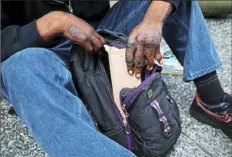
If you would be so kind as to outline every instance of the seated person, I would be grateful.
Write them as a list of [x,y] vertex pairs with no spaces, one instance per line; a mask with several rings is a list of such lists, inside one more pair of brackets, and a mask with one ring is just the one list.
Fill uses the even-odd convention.
[[1,54],[2,64],[1,69],[3,95],[14,107],[17,114],[27,126],[33,137],[50,156],[61,157],[73,157],[114,156],[133,157],[132,153],[97,131],[94,127],[93,122],[74,87],[68,61],[70,49],[73,43],[84,47],[87,52],[97,52],[105,43],[104,38],[94,30],[102,28],[111,29],[129,35],[126,53],[126,61],[129,74],[140,78],[141,70],[145,65],[151,71],[154,58],[162,65],[162,57],[160,53],[160,44],[162,36],[164,38],[184,68],[184,81],[188,82],[193,81],[197,89],[195,98],[190,108],[191,115],[199,121],[220,129],[231,138],[232,134],[232,96],[225,93],[217,76],[216,70],[221,64],[215,49],[213,42],[207,29],[206,23],[199,7],[197,1],[166,0],[162,1],[134,1],[120,0],[111,10],[107,1],[74,1],[53,0],[49,1],[1,1],[1,23],[1,46]]

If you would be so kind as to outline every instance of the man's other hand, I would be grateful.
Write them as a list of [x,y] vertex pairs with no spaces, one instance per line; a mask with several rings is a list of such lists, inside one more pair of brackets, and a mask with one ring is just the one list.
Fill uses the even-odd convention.
[[146,65],[148,70],[152,70],[154,61],[154,57],[161,65],[162,63],[162,57],[160,51],[160,45],[162,37],[162,25],[161,23],[157,23],[155,24],[146,22],[142,22],[134,28],[131,33],[129,37],[128,42],[126,53],[126,61],[128,69],[128,73],[131,75],[135,74],[136,77],[139,78],[141,77],[141,72],[143,67]]
[[36,21],[38,31],[42,38],[46,41],[52,40],[55,37],[59,36],[63,36],[77,44],[85,48],[89,52],[93,51],[97,51],[103,46],[104,42],[104,38],[102,37],[96,32],[95,31],[93,27],[83,20],[71,14],[59,11],[54,11],[45,15]]
[[169,15],[173,10],[173,7],[171,3],[164,1],[152,1],[146,13],[142,22],[133,29],[130,35],[128,40],[128,44],[126,52],[126,61],[128,69],[128,73],[131,75],[135,74],[136,77],[139,78],[141,77],[141,72],[143,67],[146,65],[148,70],[152,70],[154,61],[154,57],[158,62],[160,64],[164,63],[163,62],[162,57],[160,51],[160,45],[162,37],[162,28],[165,21]]

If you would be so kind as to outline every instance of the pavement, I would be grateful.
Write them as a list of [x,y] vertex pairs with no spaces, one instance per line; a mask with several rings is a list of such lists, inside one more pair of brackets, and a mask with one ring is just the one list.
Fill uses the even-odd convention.
[[[195,88],[192,83],[183,83],[182,77],[178,76],[166,75],[164,77],[173,96],[176,100],[180,109],[182,125],[182,133],[175,147],[168,157],[232,157],[232,140],[228,139],[221,131],[202,124],[191,118],[188,112],[188,109],[193,99]],[[0,106],[1,132],[0,139],[1,147],[0,156],[3,157],[49,157],[48,156],[33,139],[23,123],[21,123],[18,117],[10,115],[7,113],[9,109],[9,105],[7,101],[3,100]],[[231,30],[232,22],[232,18],[225,19],[213,19],[207,20],[211,34],[223,63],[222,67],[217,71],[225,90],[232,93],[232,28]]]

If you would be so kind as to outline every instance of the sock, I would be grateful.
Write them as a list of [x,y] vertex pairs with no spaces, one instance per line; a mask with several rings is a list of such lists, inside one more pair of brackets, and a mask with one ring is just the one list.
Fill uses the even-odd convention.
[[216,71],[213,72],[208,74],[207,74],[194,80],[195,85],[197,89],[197,92],[202,101],[205,103],[214,105],[221,102],[225,94],[225,93],[222,87],[221,86],[220,82],[217,75]]

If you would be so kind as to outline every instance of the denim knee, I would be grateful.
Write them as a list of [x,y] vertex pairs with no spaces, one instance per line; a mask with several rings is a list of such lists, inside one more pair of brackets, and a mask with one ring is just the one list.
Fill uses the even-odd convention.
[[28,67],[28,63],[33,63],[30,61],[32,61],[39,58],[41,59],[44,58],[51,57],[51,59],[55,59],[57,61],[62,64],[64,64],[64,62],[57,56],[51,51],[47,49],[43,48],[29,48],[22,50],[18,52],[2,63],[5,68],[7,64],[8,65],[7,68],[9,65],[14,66],[22,66],[27,65]]
[[[2,68],[1,66],[2,71],[2,75],[5,76],[10,74],[14,74],[14,75],[19,73],[22,74],[20,70],[19,72],[19,69],[24,71],[25,72],[29,71],[33,71],[40,66],[42,67],[43,66],[45,67],[50,64],[54,61],[60,64],[65,65],[63,61],[51,51],[43,48],[28,48],[18,52],[2,63]],[[44,63],[43,64],[43,65],[40,64]]]
[[[55,71],[55,72],[62,73],[65,71],[67,75],[71,75],[65,67],[65,64],[62,60],[51,51],[48,50],[43,48],[28,48],[18,52],[12,56],[2,63],[1,69],[3,85],[7,92],[8,86],[13,85],[15,86],[24,84],[25,81],[30,82],[29,79],[32,75],[36,75],[51,76],[50,74]],[[16,82],[17,79],[18,84],[14,84],[11,82]]]

